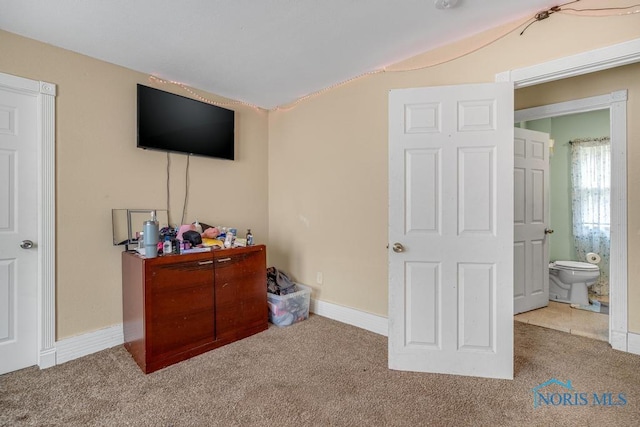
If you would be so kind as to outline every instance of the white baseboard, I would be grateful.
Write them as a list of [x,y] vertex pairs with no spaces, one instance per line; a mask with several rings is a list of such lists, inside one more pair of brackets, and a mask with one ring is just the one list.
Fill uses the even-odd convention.
[[109,348],[122,344],[124,340],[122,323],[110,327],[80,335],[64,339],[56,342],[56,364],[60,364]]
[[625,352],[629,352],[628,345],[629,337],[630,333],[612,330],[610,332],[609,343],[611,344],[612,348],[621,351]]
[[56,365],[56,348],[46,350],[39,352],[38,365],[39,369],[44,369],[52,367]]
[[310,310],[312,313],[367,330],[384,336],[388,336],[388,318],[368,313],[358,310],[314,299],[311,299]]
[[[112,347],[123,344],[124,340],[122,323],[109,327],[56,342],[56,364],[61,364]],[[367,330],[388,337],[388,318],[327,302],[311,299],[310,309],[312,313]],[[623,351],[640,355],[640,334],[627,333],[627,340],[623,339],[622,334],[612,341],[618,344],[613,347]],[[622,345],[622,341],[627,341],[626,346]]]
[[628,341],[627,352],[635,354],[640,355],[640,334],[630,333],[628,333]]

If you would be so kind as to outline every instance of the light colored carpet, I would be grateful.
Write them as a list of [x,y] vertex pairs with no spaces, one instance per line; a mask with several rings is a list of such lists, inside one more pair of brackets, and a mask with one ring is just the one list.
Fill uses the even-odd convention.
[[[387,368],[387,341],[384,337],[312,314],[308,320],[286,328],[272,327],[267,331],[149,375],[143,375],[122,345],[45,370],[31,368],[0,376],[0,426],[317,426],[485,426],[550,425],[575,426],[599,425],[640,426],[640,357],[612,350],[607,343],[515,322],[515,379],[511,381],[392,371]],[[573,393],[586,393],[590,403],[586,405],[534,407],[533,388],[552,378],[572,382]],[[592,405],[591,393],[613,393],[614,399],[622,392],[628,404],[617,406]],[[549,391],[561,393],[566,391],[553,384]]]

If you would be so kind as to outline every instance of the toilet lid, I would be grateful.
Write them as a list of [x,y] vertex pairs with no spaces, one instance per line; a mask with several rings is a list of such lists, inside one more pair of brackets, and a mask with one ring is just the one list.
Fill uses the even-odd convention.
[[587,263],[583,262],[573,261],[556,261],[555,264],[557,267],[561,267],[578,270],[597,270],[599,269],[597,265]]

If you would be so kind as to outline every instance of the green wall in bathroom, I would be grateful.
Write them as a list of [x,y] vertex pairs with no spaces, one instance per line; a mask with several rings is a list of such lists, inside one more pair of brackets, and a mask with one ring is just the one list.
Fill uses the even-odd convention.
[[558,260],[578,260],[573,242],[571,202],[571,147],[569,143],[572,139],[594,137],[610,136],[610,122],[609,109],[551,118],[542,119],[519,124],[520,127],[550,133],[550,138],[555,140],[554,152],[550,159],[550,228],[554,229],[554,234],[550,235],[549,246],[549,257],[551,261]]

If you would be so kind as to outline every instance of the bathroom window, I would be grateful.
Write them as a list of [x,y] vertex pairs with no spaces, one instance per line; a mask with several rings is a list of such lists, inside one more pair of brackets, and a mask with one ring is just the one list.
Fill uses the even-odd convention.
[[575,140],[571,142],[572,205],[573,217],[573,232],[576,251],[579,259],[584,261],[589,252],[598,254],[601,258],[599,265],[601,272],[600,280],[593,289],[597,294],[608,294],[609,257],[610,251],[610,224],[611,158],[610,141],[608,137]]
[[610,223],[610,191],[611,187],[610,176],[610,141],[608,137],[592,139],[585,139],[572,141],[572,183],[573,215],[574,225],[587,228],[609,229]]

